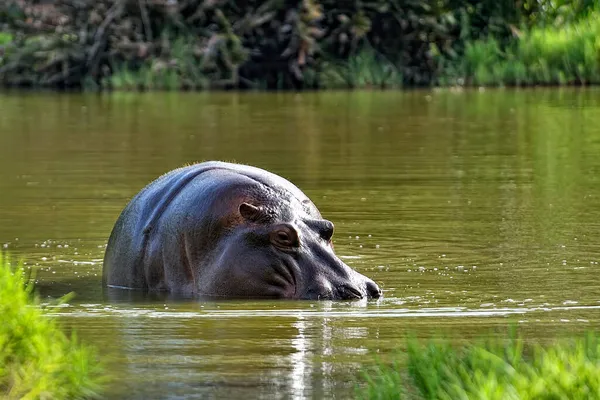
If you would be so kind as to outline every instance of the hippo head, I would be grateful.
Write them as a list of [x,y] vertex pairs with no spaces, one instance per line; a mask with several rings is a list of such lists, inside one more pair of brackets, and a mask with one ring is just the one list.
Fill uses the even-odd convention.
[[230,229],[228,237],[218,248],[216,264],[220,267],[212,273],[212,279],[204,280],[213,293],[221,296],[283,298],[294,299],[321,299],[338,300],[372,298],[380,298],[381,290],[375,282],[351,268],[335,255],[332,243],[334,224],[322,217],[310,200],[305,200],[303,205],[305,212],[289,211],[303,207],[288,207],[287,211],[244,202],[238,203],[236,213],[240,219],[234,228]]

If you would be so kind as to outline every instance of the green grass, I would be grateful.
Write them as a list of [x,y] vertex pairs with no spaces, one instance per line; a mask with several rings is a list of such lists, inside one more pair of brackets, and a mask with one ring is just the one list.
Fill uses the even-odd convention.
[[503,49],[493,37],[466,44],[464,55],[453,60],[440,59],[441,71],[438,84],[443,85],[472,85],[483,86],[506,85],[539,85],[600,84],[600,11],[596,11],[579,21],[559,27],[535,28],[524,32]]
[[40,309],[38,297],[34,293],[22,263],[11,269],[8,257],[0,252],[0,385],[0,398],[52,399],[92,398],[98,396],[102,383],[102,368],[96,358],[95,350],[80,344],[74,334],[69,338],[63,333],[55,320],[46,316],[49,311]]
[[369,89],[374,88],[381,89],[402,87],[403,80],[401,73],[395,65],[370,47],[366,46],[355,54],[350,56],[348,60],[333,62],[325,62],[323,70],[318,75],[317,79],[320,87],[327,89]]
[[[191,50],[195,45],[193,38],[179,37],[173,40],[167,54],[161,57],[150,59],[137,68],[131,68],[125,63],[115,63],[111,75],[105,78],[101,84],[101,88],[109,88],[115,90],[163,90],[170,91],[206,89],[209,85],[209,79],[202,72],[201,58],[196,57]],[[84,83],[87,89],[97,89],[92,81]]]
[[12,34],[5,32],[0,32],[0,46],[8,44],[12,42],[14,38]]
[[[104,80],[101,86],[115,90],[164,90],[175,91],[185,89],[198,90],[207,89],[214,77],[203,75],[201,62],[192,55],[189,50],[192,46],[189,41],[184,38],[179,38],[174,41],[171,54],[170,63],[160,59],[149,61],[136,70],[130,68],[123,64],[114,66],[112,74]],[[308,87],[320,87],[326,89],[348,89],[393,88],[402,88],[402,75],[394,64],[375,52],[371,47],[365,47],[347,60],[325,62],[323,68],[318,72],[310,68],[304,71],[304,78]],[[254,82],[255,89],[266,89],[266,82]],[[86,86],[90,89],[97,89],[90,81]],[[279,88],[283,87],[283,76],[277,86]]]
[[0,66],[3,65],[4,60],[6,51],[3,47],[12,43],[14,39],[13,35],[9,33],[5,32],[0,32]]
[[447,341],[432,341],[423,345],[414,339],[409,340],[404,365],[399,360],[403,357],[399,357],[390,365],[380,362],[374,367],[363,372],[364,384],[357,387],[357,397],[364,399],[394,399],[413,398],[436,399],[479,399],[483,400],[518,399],[600,399],[600,339],[591,334],[581,338],[560,341],[546,346],[537,344],[526,348],[522,339],[513,335],[507,340],[491,340],[481,343],[471,343],[461,347],[453,346]]

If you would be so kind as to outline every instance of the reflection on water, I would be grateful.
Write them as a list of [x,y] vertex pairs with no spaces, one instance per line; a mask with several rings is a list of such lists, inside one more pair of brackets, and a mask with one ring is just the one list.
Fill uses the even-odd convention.
[[[314,398],[351,396],[358,368],[403,347],[408,332],[426,338],[442,332],[457,339],[503,334],[509,322],[517,323],[526,337],[543,340],[599,327],[600,286],[596,284],[600,259],[597,237],[600,233],[600,91],[596,89],[534,90],[438,91],[275,94],[122,94],[100,95],[6,94],[0,96],[0,244],[38,269],[39,292],[49,300],[74,290],[78,297],[56,310],[56,317],[102,350],[116,379],[109,392],[109,398]],[[107,238],[117,216],[130,197],[156,177],[182,164],[210,159],[242,162],[268,169],[295,182],[336,225],[335,248],[345,262],[381,284],[385,297],[377,301],[339,302],[199,301],[100,288],[102,260]]]
[[291,355],[290,360],[293,370],[290,377],[290,381],[292,382],[292,393],[295,399],[304,397],[304,392],[306,388],[310,388],[310,382],[306,382],[305,376],[311,372],[311,366],[307,362],[308,340],[305,334],[307,324],[300,312],[295,323],[293,325],[298,331],[297,337],[291,341],[296,352]]

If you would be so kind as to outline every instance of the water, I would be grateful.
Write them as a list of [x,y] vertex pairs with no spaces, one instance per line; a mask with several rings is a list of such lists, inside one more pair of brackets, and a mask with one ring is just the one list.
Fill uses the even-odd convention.
[[[378,355],[385,359],[402,346],[408,333],[427,339],[439,333],[458,339],[503,335],[509,323],[517,324],[528,340],[546,340],[599,328],[600,145],[600,89],[538,89],[534,90],[440,91],[276,94],[154,94],[69,95],[8,93],[0,96],[0,244],[38,270],[39,289],[46,302],[73,290],[78,296],[56,311],[65,328],[75,328],[82,339],[100,348],[115,378],[107,393],[108,398],[346,398],[352,394],[357,371]],[[270,170],[295,182],[336,225],[335,250],[348,264],[377,281],[385,292],[379,301],[340,302],[256,301],[193,302],[113,291],[103,293],[100,283],[103,253],[113,223],[128,200],[147,183],[171,169],[188,163],[211,159],[242,162]]]

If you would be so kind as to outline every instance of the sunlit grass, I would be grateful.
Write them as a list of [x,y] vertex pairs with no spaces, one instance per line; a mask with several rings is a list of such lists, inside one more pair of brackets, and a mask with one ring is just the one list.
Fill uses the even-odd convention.
[[3,45],[7,44],[12,42],[14,38],[12,34],[5,32],[0,32],[0,46]]
[[40,309],[38,297],[33,293],[33,286],[29,282],[26,272],[21,263],[15,268],[10,267],[10,262],[7,255],[0,253],[0,398],[53,399],[92,398],[98,396],[102,381],[101,375],[102,371],[94,350],[78,342],[74,334],[69,338],[62,332],[56,321],[44,315],[50,311]]
[[357,388],[357,397],[367,399],[391,399],[414,398],[437,399],[480,399],[484,400],[517,399],[600,399],[600,341],[595,335],[589,334],[583,338],[561,341],[545,346],[537,344],[526,348],[522,339],[512,336],[507,340],[491,340],[481,343],[473,343],[461,346],[453,346],[447,341],[433,341],[423,344],[414,339],[408,340],[407,353],[403,364],[397,359],[390,365],[381,362],[363,373],[365,384]]
[[10,44],[14,39],[13,35],[9,33],[5,32],[0,32],[0,65],[3,65],[5,56],[5,50],[1,47],[3,47]]
[[494,37],[466,44],[464,55],[454,60],[441,60],[441,72],[439,80],[440,85],[522,85],[551,84],[555,85],[600,83],[600,11],[592,13],[578,22],[561,27],[531,28],[503,49]]

